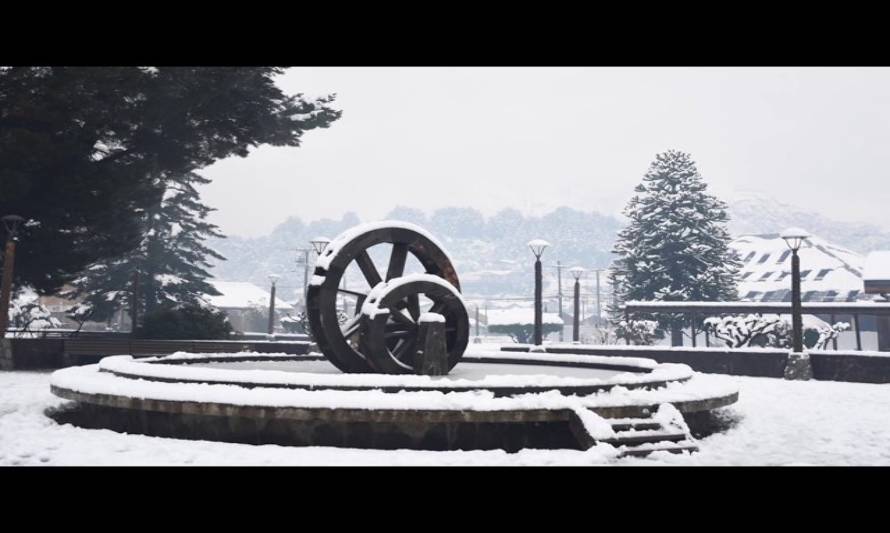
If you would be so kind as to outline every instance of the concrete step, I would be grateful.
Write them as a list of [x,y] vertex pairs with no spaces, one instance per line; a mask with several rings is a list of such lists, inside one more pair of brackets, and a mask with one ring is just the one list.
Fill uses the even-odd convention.
[[647,443],[635,446],[631,446],[621,450],[619,457],[645,457],[656,451],[665,451],[672,453],[695,452],[699,450],[698,446],[691,440],[684,440],[686,441],[671,442]]
[[606,439],[601,439],[601,441],[616,446],[632,446],[649,443],[672,442],[678,442],[687,440],[691,437],[685,433],[670,429],[664,429],[659,424],[658,429],[636,431],[634,430],[617,432],[614,437]]

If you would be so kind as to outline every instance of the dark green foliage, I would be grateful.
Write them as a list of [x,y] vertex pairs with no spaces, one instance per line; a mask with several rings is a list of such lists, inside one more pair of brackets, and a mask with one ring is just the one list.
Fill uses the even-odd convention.
[[282,69],[263,67],[1,67],[0,72],[0,215],[14,213],[27,218],[17,257],[16,283],[30,285],[42,293],[52,292],[76,277],[87,265],[117,257],[138,247],[143,236],[145,214],[158,206],[172,178],[190,174],[228,156],[246,156],[250,148],[260,145],[297,146],[304,131],[329,126],[341,113],[328,107],[334,97],[307,99],[301,95],[285,96],[272,80]]
[[152,339],[191,339],[195,340],[228,339],[233,330],[225,314],[215,310],[195,305],[187,305],[179,307],[159,309],[146,315],[142,324],[135,332],[135,338]]
[[[619,256],[610,272],[610,278],[615,288],[617,301],[737,301],[736,275],[741,264],[729,245],[731,238],[726,227],[728,220],[725,204],[707,192],[707,187],[689,154],[673,150],[657,155],[624,211],[630,222],[619,234],[613,252]],[[654,317],[661,328],[676,330],[684,325],[682,316],[661,314]],[[613,321],[617,324],[625,318],[617,307],[612,307]],[[632,320],[650,318],[631,316]]]
[[99,321],[107,319],[121,307],[127,308],[131,305],[135,286],[140,313],[151,313],[158,308],[188,304],[198,305],[202,296],[220,294],[206,280],[211,277],[206,269],[210,267],[209,258],[224,260],[222,256],[202,243],[209,237],[222,237],[216,226],[204,220],[212,209],[202,204],[193,184],[209,182],[196,173],[170,179],[167,193],[160,204],[146,211],[141,219],[143,237],[138,247],[119,258],[94,264],[75,282],[71,295],[82,299],[82,303],[71,310],[74,319]]

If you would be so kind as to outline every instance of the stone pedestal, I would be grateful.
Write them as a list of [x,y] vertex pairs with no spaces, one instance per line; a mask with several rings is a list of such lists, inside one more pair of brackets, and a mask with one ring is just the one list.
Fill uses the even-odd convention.
[[784,378],[787,380],[808,380],[812,379],[812,368],[809,355],[805,352],[802,353],[790,352],[788,356],[784,372]]
[[448,356],[445,335],[445,320],[442,315],[431,313],[423,313],[418,320],[419,329],[418,342],[419,349],[415,359],[415,373],[434,376],[446,375],[448,371]]

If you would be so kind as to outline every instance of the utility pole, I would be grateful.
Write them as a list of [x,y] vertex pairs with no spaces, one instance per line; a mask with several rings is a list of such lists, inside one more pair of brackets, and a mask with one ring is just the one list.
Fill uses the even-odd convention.
[[[304,286],[303,297],[304,309],[305,311],[306,297],[308,290],[308,280],[309,260],[309,256],[312,249],[308,248],[297,248],[296,251],[304,253],[303,261],[304,267]],[[297,259],[297,264],[299,264],[301,260]]]
[[600,291],[600,275],[601,269],[595,270],[596,276],[596,324],[598,328],[601,323],[601,314]]
[[276,282],[279,276],[273,274],[268,276],[271,282],[270,300],[269,309],[268,326],[267,331],[268,335],[274,335],[275,302],[276,294]]
[[[561,262],[557,260],[558,284],[558,315],[561,321],[563,318],[562,290],[561,280],[561,276],[562,268]],[[564,339],[564,324],[560,329],[559,334],[559,339],[561,343]]]

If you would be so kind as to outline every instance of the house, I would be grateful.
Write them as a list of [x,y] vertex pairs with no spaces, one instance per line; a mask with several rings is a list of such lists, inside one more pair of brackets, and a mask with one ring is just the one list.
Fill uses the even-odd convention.
[[[805,302],[850,302],[866,298],[863,289],[863,279],[864,257],[850,250],[830,243],[816,236],[812,236],[804,241],[799,251],[801,270],[801,299]],[[730,246],[737,251],[743,264],[739,276],[739,298],[744,301],[773,302],[791,302],[791,252],[783,239],[777,234],[756,235],[744,235],[731,242]]]
[[[270,298],[269,292],[249,282],[244,282],[209,280],[210,284],[221,294],[216,296],[204,295],[203,299],[209,304],[226,313],[234,329],[238,331],[246,332],[250,331],[263,332],[267,329]],[[278,318],[294,314],[296,310],[294,306],[276,297],[275,302],[275,310]],[[274,326],[279,327],[278,319]]]

